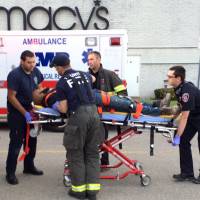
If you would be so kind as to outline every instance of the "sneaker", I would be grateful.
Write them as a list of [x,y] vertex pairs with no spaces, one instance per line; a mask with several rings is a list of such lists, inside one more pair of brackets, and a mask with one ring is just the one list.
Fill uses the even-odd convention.
[[17,177],[16,178],[15,174],[7,174],[6,177],[7,184],[8,183],[12,185],[17,185],[19,183]]
[[171,97],[171,93],[167,93],[164,98],[160,101],[160,108],[165,107],[169,107],[170,105]]
[[192,182],[196,184],[200,184],[200,174],[199,177],[194,179]]
[[174,174],[173,177],[177,182],[189,181],[193,182],[195,179],[194,175],[190,175],[180,174]]

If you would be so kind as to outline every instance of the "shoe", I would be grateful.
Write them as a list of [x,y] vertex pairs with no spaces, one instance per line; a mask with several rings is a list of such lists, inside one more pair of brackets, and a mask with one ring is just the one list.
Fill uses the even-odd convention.
[[86,195],[87,199],[92,200],[97,200],[96,194],[88,194]]
[[189,181],[193,182],[195,179],[194,175],[190,175],[180,174],[174,174],[173,177],[177,182],[188,181]]
[[82,192],[74,192],[70,189],[68,192],[68,195],[74,198],[79,199],[85,199],[86,198],[85,191],[84,193]]
[[199,177],[194,179],[192,182],[196,184],[200,184],[200,174]]
[[7,174],[6,177],[7,184],[8,183],[12,185],[15,185],[19,183],[17,177],[15,175],[11,175]]
[[167,93],[164,98],[160,101],[160,108],[165,107],[169,107],[170,105],[171,97],[171,93]]
[[43,175],[43,171],[38,169],[35,167],[28,169],[24,169],[23,173],[25,174],[38,175]]

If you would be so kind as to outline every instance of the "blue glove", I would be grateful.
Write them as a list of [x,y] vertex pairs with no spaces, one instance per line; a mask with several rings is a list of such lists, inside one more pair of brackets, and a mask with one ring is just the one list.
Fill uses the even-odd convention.
[[176,134],[172,142],[172,145],[175,146],[180,144],[180,136]]
[[59,101],[56,101],[52,106],[53,109],[57,111],[60,111],[58,109]]
[[24,116],[25,116],[27,124],[28,123],[33,120],[32,119],[30,112],[29,114],[29,112],[25,112]]

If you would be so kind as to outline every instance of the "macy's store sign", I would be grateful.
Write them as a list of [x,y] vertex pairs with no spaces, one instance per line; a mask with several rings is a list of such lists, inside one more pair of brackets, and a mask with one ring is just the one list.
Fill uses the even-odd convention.
[[[12,18],[12,16],[16,11],[21,13],[21,17],[23,25],[23,30],[27,30],[27,27],[30,27],[30,29],[35,30],[52,30],[53,25],[54,26],[59,30],[72,30],[76,27],[78,22],[80,24],[83,30],[87,30],[89,26],[90,24],[91,26],[91,20],[94,16],[95,17],[95,21],[92,25],[94,29],[99,30],[104,30],[109,28],[109,21],[107,17],[109,13],[108,9],[106,7],[99,5],[101,4],[101,0],[93,0],[94,4],[94,5],[89,13],[89,17],[84,21],[80,11],[78,7],[76,6],[73,8],[66,6],[64,6],[57,8],[54,12],[51,7],[46,8],[41,6],[37,6],[32,8],[26,13],[24,9],[18,6],[11,7],[10,9],[0,6],[0,14],[6,14],[5,16],[5,20],[2,20],[7,22],[7,30],[12,30],[11,24]],[[42,28],[38,28],[34,26],[32,20],[31,21],[38,12],[42,12],[47,16],[48,20],[47,24],[43,27]],[[66,24],[62,26],[58,24],[57,20],[56,20],[58,16],[62,15],[62,13],[65,13],[72,17],[69,22],[69,19],[63,20]]]

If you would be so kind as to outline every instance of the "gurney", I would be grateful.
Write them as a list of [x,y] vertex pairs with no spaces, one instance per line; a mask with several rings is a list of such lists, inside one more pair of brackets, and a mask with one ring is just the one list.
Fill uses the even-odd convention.
[[[140,163],[136,160],[131,160],[121,152],[120,153],[121,145],[118,149],[115,147],[131,137],[137,134],[141,134],[143,129],[150,129],[150,155],[152,156],[154,152],[154,132],[158,132],[163,134],[163,136],[167,137],[172,141],[177,127],[174,127],[170,116],[154,116],[142,115],[138,118],[134,118],[130,113],[113,113],[105,112],[100,116],[103,123],[113,125],[117,127],[118,135],[112,138],[107,140],[101,145],[100,150],[102,151],[106,151],[113,155],[119,161],[116,165],[102,166],[100,167],[105,168],[117,168],[121,166],[121,165],[125,165],[128,169],[128,170],[121,174],[114,175],[108,176],[101,176],[102,179],[114,179],[119,180],[124,178],[130,174],[140,175],[140,179],[141,185],[146,186],[150,184],[151,178],[143,172],[143,168]],[[128,128],[123,131],[121,131],[121,126],[125,126]]]
[[[117,135],[105,141],[101,144],[99,148],[99,152],[101,153],[106,151],[115,157],[119,162],[113,165],[104,165],[100,168],[118,168],[123,165],[125,165],[127,169],[124,173],[115,175],[100,176],[101,179],[108,179],[119,180],[124,178],[131,174],[140,175],[140,181],[142,186],[146,186],[150,184],[151,180],[150,176],[146,175],[141,164],[137,160],[133,160],[129,158],[120,151],[123,142],[135,135],[141,134],[143,129],[150,129],[150,155],[153,156],[154,146],[154,132],[163,132],[161,133],[172,140],[177,127],[173,127],[171,117],[141,115],[136,119],[132,113],[113,112],[115,113],[107,112],[102,112],[100,115],[101,122],[107,124],[117,127]],[[41,108],[34,111],[38,116],[37,120],[30,122],[34,124],[41,123],[54,123],[61,122],[66,123],[66,119],[58,112],[50,108]],[[65,164],[63,176],[63,182],[65,186],[70,186],[70,175],[67,162],[65,160]],[[122,131],[121,127],[126,129]],[[119,144],[119,150],[117,147]]]

